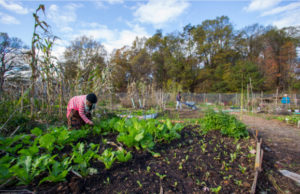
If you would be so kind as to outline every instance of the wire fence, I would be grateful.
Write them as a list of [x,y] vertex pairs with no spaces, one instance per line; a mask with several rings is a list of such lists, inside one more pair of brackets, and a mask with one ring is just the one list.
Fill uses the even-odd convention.
[[[250,95],[237,93],[230,94],[226,93],[202,93],[198,94],[192,93],[181,93],[182,101],[187,102],[193,102],[198,105],[203,104],[215,104],[225,106],[230,106],[239,107],[243,106],[245,108],[250,107],[259,107],[271,105],[275,107],[279,107],[283,105],[281,101],[284,95],[285,94],[272,94],[254,93]],[[153,92],[152,94],[146,95],[131,95],[126,93],[122,93],[102,94],[98,96],[99,99],[98,106],[107,107],[108,109],[127,108],[149,108],[158,106],[162,108],[172,107],[176,107],[176,94],[159,92]],[[289,107],[298,108],[299,110],[300,104],[300,94],[286,94],[290,99]]]
[[[273,94],[255,93],[251,94],[231,93],[182,93],[182,102],[193,102],[197,105],[202,105],[204,104],[209,105],[211,104],[229,107],[244,108],[249,110],[258,109],[265,109],[271,111],[282,107],[296,109],[300,109],[300,94],[287,94],[290,99],[290,103],[286,105],[280,102],[284,95],[283,93],[277,94]],[[100,109],[116,110],[118,109],[131,108],[135,109],[142,108],[144,109],[157,108],[163,109],[176,107],[176,93],[167,93],[160,91],[150,92],[145,94],[113,93],[97,93],[98,99],[97,107]],[[35,96],[36,102],[36,109],[39,110],[42,105],[41,104],[47,105],[53,107],[53,113],[60,109],[61,114],[65,114],[68,101],[72,96],[67,92],[63,93],[62,107],[59,106],[59,93],[53,102],[52,100],[50,105],[47,104],[47,95],[45,92]],[[13,92],[8,95],[17,100],[21,97],[20,92]],[[23,98],[23,100],[28,102],[29,96]],[[38,103],[43,102],[45,103]]]

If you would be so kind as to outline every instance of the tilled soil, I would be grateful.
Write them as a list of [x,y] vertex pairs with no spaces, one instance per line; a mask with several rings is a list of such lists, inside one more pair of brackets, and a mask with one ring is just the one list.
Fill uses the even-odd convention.
[[[161,157],[155,158],[148,152],[138,151],[133,150],[133,159],[126,163],[115,163],[111,169],[106,170],[101,162],[93,162],[92,167],[97,168],[100,173],[83,178],[80,178],[71,173],[67,177],[67,181],[60,183],[46,183],[39,186],[32,184],[27,189],[36,191],[39,193],[163,193],[210,193],[219,189],[221,193],[249,193],[254,177],[254,155],[251,155],[249,151],[256,146],[253,139],[244,139],[237,141],[234,138],[224,137],[217,131],[212,131],[205,135],[200,134],[197,126],[188,126],[182,130],[180,139],[174,141],[169,144],[162,144],[156,147],[155,151],[161,153]],[[97,143],[101,142],[100,137],[91,137],[87,138],[93,142]],[[115,142],[116,135],[104,136],[108,141]],[[100,153],[108,146],[102,145]]]

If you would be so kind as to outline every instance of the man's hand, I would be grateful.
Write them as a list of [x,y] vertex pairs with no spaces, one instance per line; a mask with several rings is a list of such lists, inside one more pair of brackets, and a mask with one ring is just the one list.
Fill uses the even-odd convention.
[[92,122],[90,122],[89,125],[94,126],[94,123]]

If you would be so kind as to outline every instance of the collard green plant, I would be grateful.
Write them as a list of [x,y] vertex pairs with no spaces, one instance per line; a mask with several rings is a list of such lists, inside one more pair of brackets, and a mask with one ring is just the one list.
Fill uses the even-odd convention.
[[117,160],[120,162],[125,162],[129,161],[132,157],[132,156],[131,152],[127,152],[126,150],[122,149],[123,150],[119,150],[115,152]]
[[43,131],[39,128],[36,127],[30,131],[31,133],[32,134],[38,137],[39,135],[40,137],[43,133]]
[[47,181],[50,182],[56,182],[63,181],[67,180],[65,178],[72,167],[70,166],[72,159],[71,159],[68,157],[61,162],[60,162],[53,160],[49,166],[47,166],[49,175],[41,180],[39,183],[40,184]]
[[39,140],[40,147],[42,147],[46,149],[50,154],[54,148],[55,137],[52,135],[48,133],[49,134],[46,134],[40,137]]
[[123,143],[129,147],[135,147],[138,151],[141,147],[146,150],[149,149],[151,150],[154,146],[156,142],[162,142],[164,141],[169,142],[176,138],[180,138],[180,134],[178,133],[182,129],[182,125],[176,124],[174,127],[170,121],[171,120],[167,120],[166,123],[160,123],[155,120],[139,120],[134,118],[123,121],[119,121],[115,123],[116,130],[120,133],[117,138],[118,141]]
[[210,109],[200,121],[201,127],[204,132],[206,132],[212,130],[220,130],[220,132],[224,135],[225,135],[236,138],[246,137],[248,136],[248,132],[245,125],[241,122],[237,120],[234,116],[221,112],[217,113]]
[[116,159],[116,153],[110,149],[106,149],[101,155],[101,156],[98,157],[98,161],[99,160],[104,163],[106,169],[110,169],[112,165]]
[[9,169],[11,165],[14,161],[15,159],[7,154],[6,155],[1,157],[0,160],[0,185],[7,181],[8,179],[12,177],[12,173],[10,173]]
[[90,165],[89,161],[94,158],[98,158],[100,156],[96,154],[98,152],[99,146],[100,145],[91,143],[87,149],[85,151],[85,147],[84,143],[80,142],[75,146],[73,147],[73,151],[72,155],[73,161],[76,165],[73,166],[73,169],[78,171],[82,176],[87,176],[89,173],[88,169],[90,166]]
[[17,136],[9,137],[0,137],[0,150],[4,150],[4,151],[9,153],[14,154],[21,148],[22,148],[24,144],[31,145],[32,143],[32,141],[30,141],[30,136],[28,135],[15,135]]
[[36,138],[33,143],[33,145],[29,146],[26,148],[23,147],[22,149],[18,151],[18,155],[19,154],[23,156],[33,156],[39,153],[39,148],[37,144],[39,140],[40,139]]
[[37,157],[27,156],[21,156],[18,160],[16,164],[12,166],[9,170],[12,175],[16,177],[19,181],[19,183],[17,184],[23,185],[27,185],[31,183],[36,176],[38,176],[41,172],[45,171],[48,164],[49,163],[56,157],[56,155],[52,157],[48,154]]
[[70,132],[68,142],[73,142],[78,140],[78,139],[86,137],[91,131],[89,130],[73,130],[71,131]]

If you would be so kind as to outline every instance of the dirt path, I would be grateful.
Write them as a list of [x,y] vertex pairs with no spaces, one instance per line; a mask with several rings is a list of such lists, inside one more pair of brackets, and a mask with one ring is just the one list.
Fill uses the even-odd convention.
[[[267,141],[270,146],[275,147],[279,147],[287,149],[291,151],[295,151],[300,152],[300,129],[295,126],[289,125],[280,121],[274,119],[272,120],[268,120],[264,118],[254,116],[244,115],[240,118],[252,131],[254,130],[258,130],[260,134],[261,137]],[[239,115],[238,118],[240,117]]]
[[[258,181],[258,191],[267,191],[268,193],[274,189],[278,193],[300,193],[300,185],[298,185],[293,181],[285,177],[277,171],[281,169],[286,169],[293,172],[300,174],[300,130],[295,126],[289,125],[280,121],[274,120],[268,120],[264,118],[255,116],[243,115],[236,115],[240,120],[248,126],[249,130],[255,134],[256,129],[259,133],[259,137],[263,138],[264,157],[263,164],[263,171]],[[266,181],[269,184],[265,184]],[[266,185],[271,184],[268,186]]]

